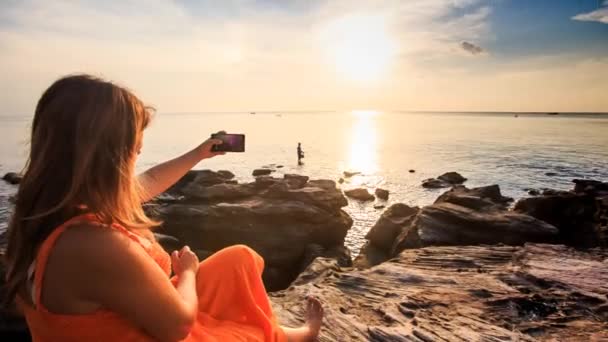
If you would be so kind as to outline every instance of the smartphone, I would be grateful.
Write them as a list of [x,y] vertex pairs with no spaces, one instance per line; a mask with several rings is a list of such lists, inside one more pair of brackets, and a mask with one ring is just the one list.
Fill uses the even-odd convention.
[[222,140],[223,143],[218,145],[214,145],[211,150],[213,152],[245,152],[245,134],[220,134],[216,133],[211,135],[211,139],[217,139]]

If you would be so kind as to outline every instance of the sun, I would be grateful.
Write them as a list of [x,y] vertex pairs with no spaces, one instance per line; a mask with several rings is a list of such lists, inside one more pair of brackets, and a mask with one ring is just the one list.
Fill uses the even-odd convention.
[[364,82],[380,79],[389,68],[396,53],[396,44],[387,27],[387,21],[384,16],[367,14],[354,14],[333,20],[326,25],[322,31],[321,36],[324,49],[332,64],[338,72],[350,80]]

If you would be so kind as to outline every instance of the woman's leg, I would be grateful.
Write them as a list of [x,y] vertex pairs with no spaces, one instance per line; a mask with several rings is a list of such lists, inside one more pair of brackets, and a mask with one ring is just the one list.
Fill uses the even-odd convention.
[[307,303],[307,317],[305,325],[297,329],[283,328],[279,326],[274,315],[261,277],[264,266],[264,261],[256,252],[244,245],[235,245],[218,251],[200,263],[197,275],[197,292],[199,299],[199,310],[219,320],[227,320],[239,323],[257,326],[263,329],[266,336],[277,336],[276,340],[281,340],[278,336],[285,334],[290,342],[308,341],[317,336],[322,322],[323,308],[317,299],[309,299]]
[[267,336],[277,335],[279,327],[273,314],[261,277],[265,261],[254,251],[245,245],[235,245],[218,251],[200,263],[197,275],[197,292],[199,299],[199,310],[218,320],[225,320],[261,327]]

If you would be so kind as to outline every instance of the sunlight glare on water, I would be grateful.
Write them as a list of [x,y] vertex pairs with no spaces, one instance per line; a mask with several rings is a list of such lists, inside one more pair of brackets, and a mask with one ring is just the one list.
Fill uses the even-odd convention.
[[378,171],[377,150],[377,130],[376,117],[379,113],[375,111],[353,111],[352,114],[355,118],[350,136],[350,144],[347,145],[349,150],[350,160],[349,158],[349,170],[355,170],[364,174],[372,174]]

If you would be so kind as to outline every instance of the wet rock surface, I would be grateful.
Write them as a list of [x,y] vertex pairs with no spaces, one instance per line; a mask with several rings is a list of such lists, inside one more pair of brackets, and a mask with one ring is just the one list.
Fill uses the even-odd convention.
[[362,174],[360,173],[362,172],[354,171],[344,171],[343,174],[345,178],[350,178],[356,175]]
[[446,182],[452,184],[459,184],[463,183],[468,179],[461,175],[457,172],[447,172],[437,177],[438,179]]
[[514,211],[532,216],[549,223],[558,228],[559,232],[559,240],[563,243],[579,247],[608,246],[608,228],[606,212],[608,208],[607,202],[608,196],[608,183],[589,180],[574,180],[575,186],[572,191],[544,191],[542,195],[519,200],[514,207]]
[[23,177],[19,174],[14,172],[7,172],[2,178],[2,179],[10,184],[16,185],[20,183],[22,178]]
[[264,168],[260,169],[257,169],[252,172],[252,175],[255,176],[259,176],[268,175],[272,173],[274,171],[271,169]]
[[498,185],[493,185],[474,188],[470,189],[462,185],[458,185],[438,197],[434,203],[451,203],[475,210],[486,211],[494,209],[507,209],[509,204],[513,201],[513,199],[502,195]]
[[389,196],[389,191],[385,189],[379,188],[378,187],[375,191],[375,196],[380,199],[384,200],[388,200]]
[[373,201],[375,198],[367,189],[363,188],[357,188],[353,189],[344,191],[344,193],[347,197],[362,201]]
[[423,187],[431,189],[444,188],[464,183],[468,179],[456,172],[448,172],[441,175],[436,178],[431,178],[423,180],[422,185]]

